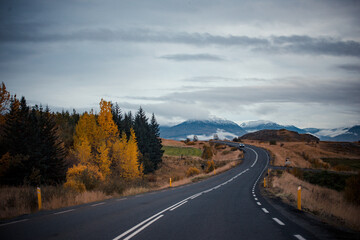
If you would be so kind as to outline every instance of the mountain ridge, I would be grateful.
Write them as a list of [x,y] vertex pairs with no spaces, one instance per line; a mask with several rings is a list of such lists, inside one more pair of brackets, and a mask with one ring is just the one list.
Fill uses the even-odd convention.
[[174,126],[160,126],[160,136],[163,138],[182,140],[187,138],[191,138],[195,135],[201,140],[208,140],[213,138],[214,134],[218,135],[220,139],[226,138],[231,140],[235,137],[240,137],[247,133],[263,130],[276,130],[285,129],[290,131],[294,131],[300,134],[311,134],[324,141],[346,141],[351,142],[360,140],[360,125],[356,125],[352,127],[344,128],[325,129],[313,128],[299,128],[293,125],[282,125],[271,121],[265,120],[252,121],[244,122],[239,125],[233,121],[217,118],[210,119],[203,119],[201,120],[191,119]]

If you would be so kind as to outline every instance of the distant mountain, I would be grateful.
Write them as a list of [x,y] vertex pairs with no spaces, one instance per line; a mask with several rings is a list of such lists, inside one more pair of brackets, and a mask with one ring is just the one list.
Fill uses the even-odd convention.
[[218,119],[212,120],[189,120],[177,125],[170,127],[160,127],[160,137],[170,139],[180,140],[188,138],[192,139],[196,134],[199,140],[208,140],[213,138],[214,134],[217,134],[220,139],[232,139],[236,137],[244,135],[247,132],[237,124],[231,121]]
[[268,121],[260,120],[258,121],[251,121],[240,124],[241,127],[248,132],[255,132],[261,130],[275,130],[284,129],[297,132],[301,134],[307,133],[315,136],[324,141],[342,141],[346,142],[359,141],[360,139],[360,135],[359,128],[360,130],[360,125],[355,126],[350,128],[342,128],[328,129],[310,128],[306,128],[302,129],[292,125],[281,125],[274,122]]
[[194,135],[197,135],[200,140],[205,140],[212,139],[215,133],[221,139],[232,139],[235,137],[240,137],[247,133],[257,132],[263,130],[277,130],[284,129],[302,134],[310,134],[324,141],[340,141],[347,142],[360,141],[360,125],[354,126],[350,128],[321,129],[317,128],[306,128],[302,129],[292,125],[281,125],[274,122],[261,120],[245,122],[239,125],[232,121],[217,119],[210,120],[189,120],[175,126],[170,127],[164,126],[160,126],[160,136],[164,138],[180,140],[188,138],[192,139]]
[[256,132],[248,133],[242,136],[241,139],[255,140],[264,141],[272,141],[270,140],[277,141],[298,141],[307,142],[314,141],[318,141],[320,140],[316,137],[312,135],[308,134],[300,134],[294,131],[290,131],[285,129],[280,129],[282,130],[261,130]]
[[285,129],[290,131],[294,131],[300,133],[306,133],[306,131],[302,129],[296,127],[292,125],[280,125],[274,122],[268,121],[260,120],[258,121],[253,121],[245,122],[240,125],[242,128],[248,132],[253,132],[261,130],[276,130]]
[[360,125],[358,125],[353,127],[352,127],[346,131],[347,132],[338,135],[334,137],[332,141],[360,141]]

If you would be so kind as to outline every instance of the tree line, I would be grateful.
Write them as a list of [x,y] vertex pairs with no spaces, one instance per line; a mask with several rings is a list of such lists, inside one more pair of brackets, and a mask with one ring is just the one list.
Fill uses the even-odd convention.
[[159,127],[154,114],[149,121],[141,106],[134,116],[131,112],[123,113],[118,105],[102,99],[100,103],[100,111],[97,115],[92,111],[81,113],[64,111],[55,113],[50,111],[48,107],[37,106],[29,107],[24,96],[20,100],[8,92],[4,83],[0,86],[0,181],[2,185],[20,185],[24,184],[33,185],[47,184],[52,185],[61,184],[79,191],[88,190],[109,179],[133,180],[156,170],[161,162],[163,153],[161,141],[159,134]]

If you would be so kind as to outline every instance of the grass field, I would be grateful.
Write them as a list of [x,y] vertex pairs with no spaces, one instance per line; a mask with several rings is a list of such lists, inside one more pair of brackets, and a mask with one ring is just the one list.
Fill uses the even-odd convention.
[[200,149],[187,147],[181,147],[167,146],[163,146],[163,148],[161,148],[165,151],[164,153],[165,155],[174,156],[192,156],[201,157],[202,152]]
[[349,168],[349,170],[353,170],[356,171],[360,170],[360,159],[341,158],[321,158],[323,161],[329,163],[331,166],[336,167],[336,166],[341,167]]

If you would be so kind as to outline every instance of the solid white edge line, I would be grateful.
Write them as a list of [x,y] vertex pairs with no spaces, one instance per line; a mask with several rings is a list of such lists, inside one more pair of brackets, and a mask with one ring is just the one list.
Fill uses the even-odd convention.
[[300,240],[307,240],[301,236],[302,235],[297,234],[293,236]]
[[99,203],[91,205],[93,207],[105,204],[105,202],[100,202],[102,203]]
[[117,201],[122,201],[128,199],[126,198],[122,198],[120,199],[115,200]]
[[265,213],[269,213],[269,212],[266,208],[262,208],[262,209]]
[[285,225],[283,222],[276,218],[274,218],[272,219],[280,225]]
[[161,215],[159,216],[146,224],[140,228],[136,231],[132,233],[132,234],[125,238],[124,239],[124,240],[128,240],[134,236],[147,227],[165,215]]
[[184,202],[169,210],[170,211],[172,211],[176,209],[184,204],[188,202],[189,201],[186,201]]
[[54,215],[62,214],[76,210],[74,209],[70,209],[68,210],[67,210],[59,212],[54,213]]
[[247,147],[247,148],[251,150],[255,153],[256,157],[255,160],[251,166],[251,167],[255,167],[254,166],[256,163],[258,159],[258,155],[256,151],[251,148]]
[[22,219],[24,220],[19,220],[7,223],[0,224],[0,228],[2,226],[4,226],[17,223],[28,221],[30,219]]

